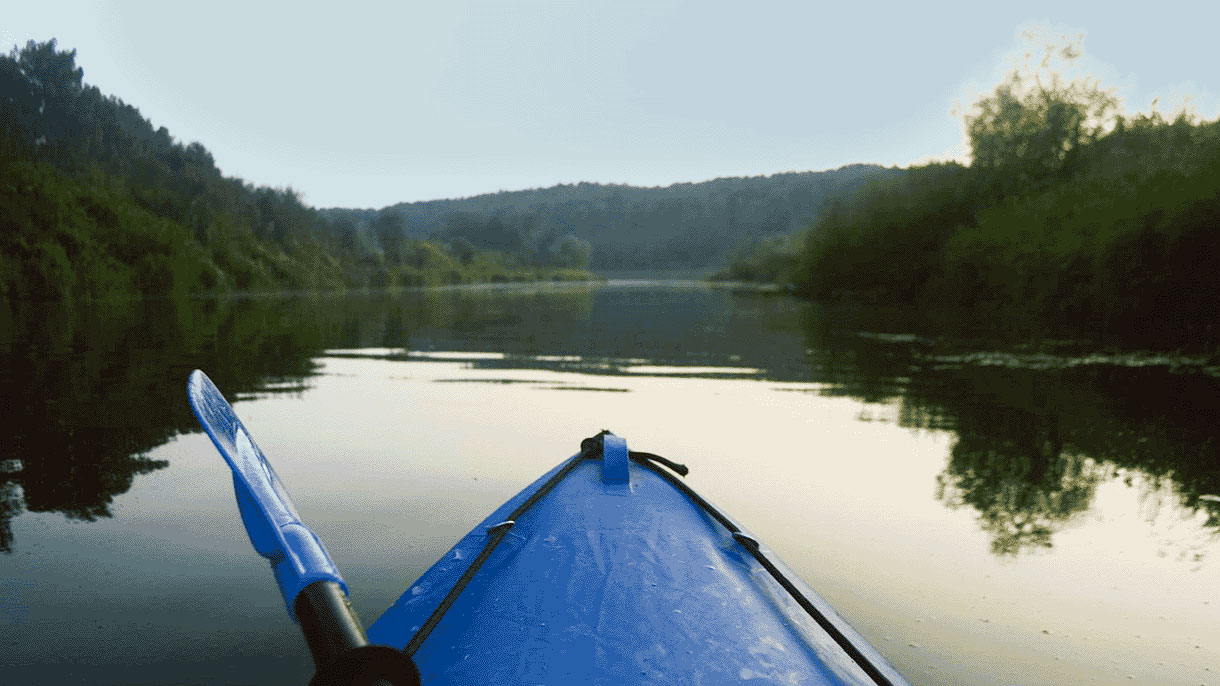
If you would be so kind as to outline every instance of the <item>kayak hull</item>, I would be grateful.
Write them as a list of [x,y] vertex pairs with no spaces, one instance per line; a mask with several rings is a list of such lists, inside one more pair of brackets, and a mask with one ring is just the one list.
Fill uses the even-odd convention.
[[370,642],[408,650],[426,684],[489,683],[509,684],[632,683],[724,684],[758,680],[783,684],[906,684],[895,670],[820,598],[767,550],[702,498],[675,484],[677,477],[652,464],[626,460],[625,443],[621,460],[594,460],[581,453],[556,467],[495,511],[413,584],[368,630]]

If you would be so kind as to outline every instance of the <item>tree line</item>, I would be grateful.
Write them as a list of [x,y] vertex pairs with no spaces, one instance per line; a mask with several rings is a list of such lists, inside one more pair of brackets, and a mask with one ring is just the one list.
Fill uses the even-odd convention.
[[768,176],[720,178],[710,181],[649,188],[615,184],[582,183],[453,199],[403,203],[379,210],[325,209],[327,216],[346,218],[373,231],[373,223],[388,215],[400,215],[409,236],[445,241],[467,240],[473,244],[507,251],[524,259],[564,265],[587,259],[591,267],[604,270],[722,268],[733,251],[760,239],[786,234],[818,217],[832,200],[852,193],[872,180],[896,174],[896,170],[860,164],[829,171],[780,173]]
[[971,164],[939,163],[910,167],[898,175],[875,181],[851,198],[831,205],[810,227],[777,250],[762,245],[733,264],[730,275],[780,280],[810,299],[900,304],[928,312],[952,311],[994,330],[1090,333],[1184,348],[1220,341],[1220,317],[1215,296],[1220,284],[1220,122],[1202,121],[1187,111],[1170,118],[1158,113],[1123,115],[1117,98],[1092,79],[1067,77],[1080,50],[1077,43],[1044,46],[1040,64],[1015,70],[968,112],[965,122],[973,156]]
[[0,226],[0,302],[15,303],[54,300],[265,290],[328,289],[426,285],[455,282],[584,277],[579,255],[567,257],[567,272],[497,251],[440,240],[409,239],[401,228],[372,235],[346,218],[333,218],[304,204],[296,191],[255,186],[238,178],[223,176],[203,144],[177,142],[165,127],[155,127],[135,107],[86,83],[73,51],[60,51],[54,39],[43,43],[31,42],[0,57]]

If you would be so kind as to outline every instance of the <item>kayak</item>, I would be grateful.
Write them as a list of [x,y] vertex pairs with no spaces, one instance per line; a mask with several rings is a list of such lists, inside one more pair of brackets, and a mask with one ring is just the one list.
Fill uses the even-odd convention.
[[390,684],[725,684],[755,681],[784,684],[902,686],[908,683],[876,650],[764,544],[684,483],[687,467],[650,453],[630,451],[624,439],[607,431],[582,441],[580,450],[495,510],[429,569],[364,632],[346,600],[347,586],[319,540],[301,521],[273,469],[211,381],[197,370],[189,383],[191,403],[204,428],[232,468],[239,507],[255,550],[269,559],[291,616],[300,623],[318,668],[315,684],[385,683]]

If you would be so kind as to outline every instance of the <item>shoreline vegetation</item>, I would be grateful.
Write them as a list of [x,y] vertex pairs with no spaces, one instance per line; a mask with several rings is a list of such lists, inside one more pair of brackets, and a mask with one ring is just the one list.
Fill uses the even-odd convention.
[[964,116],[973,159],[969,166],[951,162],[913,166],[871,184],[827,210],[806,230],[756,243],[740,251],[719,278],[774,282],[809,300],[903,307],[920,315],[934,327],[953,321],[978,331],[1031,338],[1071,335],[1158,348],[1216,350],[1220,333],[1220,121],[1202,121],[1187,110],[1169,119],[1159,113],[1123,115],[1117,98],[1092,79],[1067,77],[1080,53],[1079,44],[1060,41],[1043,44],[1031,53],[1040,63],[1018,67]]
[[85,83],[73,51],[58,51],[54,39],[45,43],[30,42],[0,59],[0,246],[0,302],[8,309],[55,301],[85,303],[106,299],[273,291],[375,289],[478,283],[590,280],[588,246],[574,237],[520,234],[496,249],[480,248],[463,239],[409,238],[401,215],[385,213],[365,225],[328,215],[304,204],[295,190],[260,187],[221,174],[209,152],[199,143],[181,144],[164,127],[156,128],[132,106]]
[[[136,108],[85,83],[73,51],[59,51],[53,39],[0,54],[0,251],[0,310],[12,313],[41,302],[82,303],[153,296],[177,298],[276,292],[335,292],[500,283],[598,281],[589,265],[605,269],[709,267],[710,247],[692,252],[697,223],[721,250],[737,241],[728,266],[711,280],[762,284],[815,301],[904,309],[919,328],[1026,339],[1079,338],[1164,349],[1216,352],[1220,335],[1220,123],[1192,115],[1123,114],[1117,97],[1090,78],[1068,77],[1080,52],[1079,42],[1046,42],[1029,53],[1041,62],[1018,67],[964,115],[973,160],[887,169],[860,164],[832,172],[724,180],[657,190],[579,185],[369,210],[314,209],[293,190],[259,187],[221,173],[201,143],[183,144],[144,118]],[[615,211],[632,218],[622,235],[606,230]],[[446,207],[450,218],[430,228],[417,223]],[[643,240],[644,258],[613,242]],[[656,227],[670,224],[681,230],[671,237]]]
[[476,283],[530,283],[598,280],[605,274],[640,271],[676,278],[720,268],[732,246],[797,229],[822,212],[834,199],[900,170],[861,163],[819,172],[783,172],[765,176],[724,178],[652,188],[615,184],[580,183],[443,200],[401,203],[380,209],[310,208],[293,189],[260,187],[221,174],[208,150],[198,142],[184,144],[143,117],[136,108],[87,84],[74,50],[61,52],[53,39],[45,43],[30,41],[0,58],[0,222],[8,229],[0,237],[0,311],[46,302],[87,303],[116,298],[218,296],[248,293],[418,288]]

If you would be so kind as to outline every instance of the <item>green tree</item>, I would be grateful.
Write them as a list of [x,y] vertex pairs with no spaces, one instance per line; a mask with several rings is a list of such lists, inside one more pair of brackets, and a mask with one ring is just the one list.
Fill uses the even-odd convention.
[[[165,127],[155,128],[137,109],[83,82],[83,70],[75,64],[75,51],[59,51],[53,39],[0,54],[0,229],[0,307],[18,301],[79,299],[88,300],[143,294],[163,295],[234,289],[335,289],[347,286],[392,285],[395,269],[405,258],[405,218],[393,211],[368,232],[368,214],[337,215],[309,207],[295,190],[258,187],[220,173],[210,152],[201,143],[179,144]],[[436,273],[419,277],[442,282],[479,277],[477,269],[454,274],[448,260],[425,261]]]
[[403,243],[405,239],[406,224],[401,214],[394,212],[382,212],[372,224],[373,231],[378,240],[387,262],[393,264],[400,264],[403,259]]
[[464,237],[459,236],[451,242],[451,250],[460,263],[464,265],[470,265],[473,260],[477,250],[476,246],[469,240]]
[[570,268],[583,269],[588,267],[591,253],[591,246],[586,242],[572,235],[566,235],[556,242],[552,250],[552,262],[557,266]]
[[[1097,80],[1086,76],[1070,76],[1081,56],[1081,36],[1072,41],[1064,37],[1048,40],[1031,32],[1024,34],[1031,47],[1023,63],[1009,73],[990,95],[979,100],[964,117],[973,157],[972,169],[989,177],[995,190],[1005,194],[1042,185],[1063,170],[1077,149],[1096,140],[1111,128],[1117,120],[1118,101],[1112,91],[1101,88]],[[1039,56],[1036,66],[1031,61]]]

